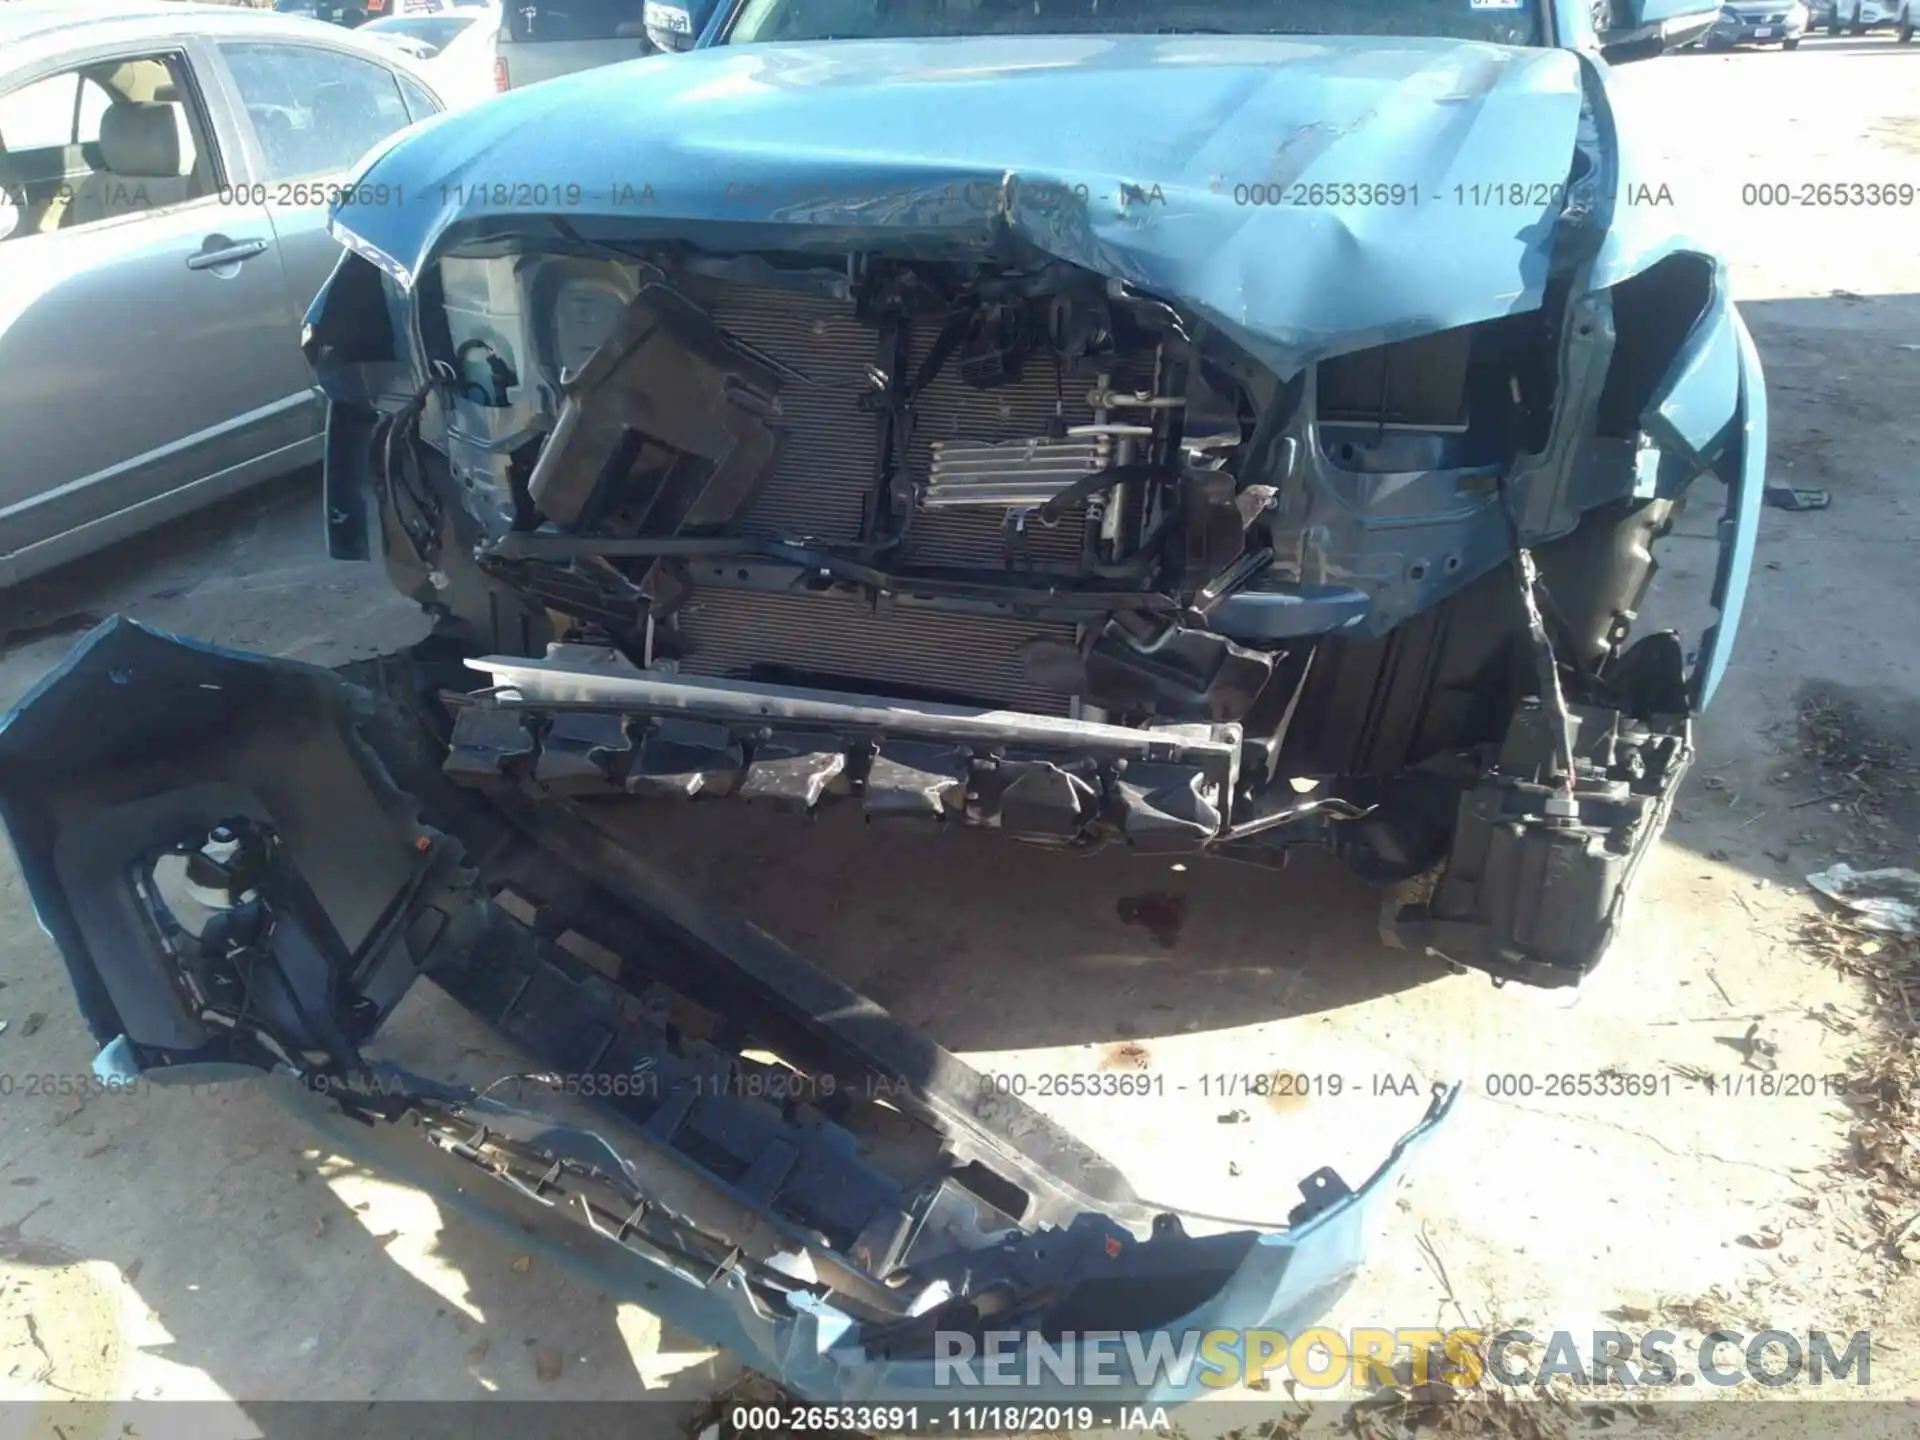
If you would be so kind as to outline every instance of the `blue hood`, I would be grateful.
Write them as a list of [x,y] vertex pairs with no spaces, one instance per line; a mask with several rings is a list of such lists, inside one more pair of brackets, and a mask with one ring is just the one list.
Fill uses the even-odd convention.
[[586,239],[676,237],[711,249],[975,255],[1028,247],[1133,284],[1199,312],[1284,375],[1318,357],[1539,307],[1581,118],[1581,62],[1575,54],[1432,38],[1217,36],[1013,37],[721,47],[615,65],[510,93],[411,132],[361,165],[360,203],[335,210],[336,235],[408,286],[451,243],[557,216]]

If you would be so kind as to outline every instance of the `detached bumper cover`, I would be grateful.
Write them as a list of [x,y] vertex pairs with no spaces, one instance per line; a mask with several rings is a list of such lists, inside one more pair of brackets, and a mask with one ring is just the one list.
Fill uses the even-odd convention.
[[[558,1258],[814,1400],[957,1398],[938,1338],[1006,1330],[1047,1338],[1049,1358],[1019,1398],[1175,1401],[1200,1390],[1202,1371],[1140,1368],[1155,1336],[1267,1326],[1295,1329],[1322,1315],[1359,1267],[1374,1211],[1457,1093],[1438,1090],[1426,1115],[1359,1186],[1303,1163],[1302,1199],[1282,1225],[1189,1236],[1180,1215],[1136,1196],[1113,1167],[882,1010],[746,925],[695,910],[556,801],[529,807],[503,795],[485,801],[443,782],[440,747],[394,702],[321,669],[196,645],[117,619],[99,626],[0,726],[0,809],[42,926],[62,949],[108,1081],[263,1077],[343,1148],[413,1179],[453,1206],[523,1230],[529,1205],[553,1222],[533,1232]],[[362,1052],[413,979],[427,976],[565,1085],[532,1102],[421,1078]],[[158,876],[169,862],[226,891],[195,929]],[[889,1166],[871,1143],[877,1121],[924,1144],[918,1160]],[[601,943],[600,964],[581,963],[567,936]],[[1070,1384],[1052,1357],[1077,1344]],[[538,913],[514,914],[507,890]],[[1004,1373],[1029,1375],[1017,1352]],[[790,1068],[751,1058],[769,1049]]]
[[[721,1348],[802,1398],[822,1402],[952,1402],[970,1399],[1168,1404],[1211,1395],[1189,1337],[1262,1328],[1295,1334],[1324,1316],[1362,1266],[1381,1218],[1419,1149],[1452,1109],[1458,1087],[1439,1093],[1425,1116],[1397,1142],[1376,1171],[1351,1191],[1325,1171],[1340,1196],[1310,1217],[1258,1239],[1212,1296],[1185,1314],[1149,1328],[1131,1328],[1090,1317],[1076,1345],[1051,1336],[1043,1355],[1030,1342],[995,1352],[964,1350],[965,1368],[928,1358],[888,1358],[886,1338],[828,1303],[781,1314],[766,1313],[737,1285],[666,1270],[621,1245],[603,1219],[589,1219],[579,1203],[553,1197],[539,1203],[585,1228],[572,1237],[554,1226],[529,1228],[523,1221],[528,1176],[506,1177],[506,1184],[481,1188],[457,1170],[439,1168],[402,1126],[368,1127],[344,1113],[334,1099],[297,1084],[280,1084],[276,1092],[348,1155],[414,1182],[450,1207],[497,1226],[617,1299],[628,1300]],[[1138,1368],[1141,1357],[1184,1350],[1189,1364]],[[475,1121],[498,1121],[510,1112],[483,1102],[469,1111]],[[1092,1216],[1082,1233],[1057,1237],[1076,1247],[1101,1233]],[[1243,1337],[1217,1350],[1244,1365]],[[1075,1379],[1071,1384],[1054,1377],[1062,1368]],[[1116,1313],[1126,1313],[1127,1299],[1117,1296]]]

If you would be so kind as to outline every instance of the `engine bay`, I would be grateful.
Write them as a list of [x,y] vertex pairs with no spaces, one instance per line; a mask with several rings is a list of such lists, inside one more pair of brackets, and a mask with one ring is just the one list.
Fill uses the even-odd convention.
[[[448,774],[465,786],[632,803],[731,796],[801,811],[852,800],[872,822],[905,818],[995,829],[1032,844],[1204,852],[1276,866],[1298,845],[1329,849],[1372,882],[1415,887],[1382,933],[1544,984],[1570,983],[1596,961],[1617,918],[1619,884],[1651,843],[1689,754],[1685,659],[1668,634],[1625,643],[1675,502],[1656,494],[1582,520],[1590,493],[1619,493],[1649,471],[1635,437],[1597,415],[1604,368],[1564,382],[1552,316],[1522,314],[1335,354],[1282,380],[1220,329],[1125,283],[1060,261],[717,254],[672,246],[624,251],[552,241],[449,252],[410,303],[413,393],[335,410],[338,448],[363,443],[390,574],[433,615],[455,672],[444,693]],[[1524,912],[1509,905],[1511,876],[1554,856]],[[338,303],[393,302],[369,266]],[[340,486],[329,510],[349,516],[355,496]],[[1458,837],[1486,846],[1468,869]]]
[[[844,273],[774,268],[764,256],[660,266],[548,257],[442,261],[451,371],[443,442],[490,575],[645,668],[1128,723],[1248,721],[1277,669],[1275,647],[1245,643],[1209,618],[1274,559],[1264,517],[1274,489],[1240,483],[1272,377],[1230,347],[1199,345],[1173,308],[1059,262],[1025,274],[854,259]],[[408,509],[420,548],[434,546],[432,502]]]

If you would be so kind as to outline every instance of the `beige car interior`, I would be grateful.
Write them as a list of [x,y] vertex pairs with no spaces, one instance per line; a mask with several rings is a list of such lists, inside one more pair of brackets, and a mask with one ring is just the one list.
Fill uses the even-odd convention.
[[[99,115],[98,143],[89,159],[96,168],[44,195],[25,191],[26,204],[13,234],[50,233],[122,215],[137,213],[210,194],[213,189],[210,159],[197,138],[198,125],[167,60],[155,56],[78,69],[84,80],[100,86],[111,98]],[[4,152],[0,150],[0,184],[19,200],[23,188],[12,182]]]

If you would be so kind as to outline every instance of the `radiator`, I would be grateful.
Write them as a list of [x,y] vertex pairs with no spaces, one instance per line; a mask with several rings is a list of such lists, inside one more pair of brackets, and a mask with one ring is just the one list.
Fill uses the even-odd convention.
[[[1067,714],[1070,697],[1032,685],[1022,673],[1018,651],[1022,642],[1039,636],[1072,642],[1074,626],[898,608],[880,617],[853,598],[788,595],[703,586],[675,620],[674,644],[688,673],[745,678],[758,665],[885,695],[890,687],[1050,714]],[[780,397],[785,438],[778,464],[733,529],[766,538],[855,543],[873,480],[880,420],[856,407],[879,344],[876,331],[857,322],[846,302],[724,282],[700,298],[723,328],[817,383],[786,382]],[[909,459],[910,479],[925,481],[933,441],[943,439],[1009,440],[1043,435],[1059,398],[1068,425],[1089,422],[1086,376],[1057,383],[1050,358],[1036,354],[1015,383],[985,391],[966,386],[949,367],[921,396]],[[889,563],[1002,569],[1006,563],[1001,512],[944,510],[915,513],[907,542]],[[1085,510],[1075,507],[1053,527],[1030,526],[1025,551],[1036,560],[1072,564],[1080,558]],[[1121,386],[1145,386],[1153,375],[1151,354],[1134,359],[1114,377]],[[939,324],[929,318],[914,326],[914,366],[933,344]]]
[[[702,298],[719,325],[819,383],[787,382],[780,395],[785,442],[778,465],[738,524],[741,531],[766,538],[809,538],[843,544],[857,540],[864,506],[872,486],[881,420],[857,408],[867,369],[877,360],[878,332],[854,320],[849,303],[729,282]],[[1057,380],[1047,356],[1034,354],[1015,383],[983,391],[961,383],[951,362],[919,398],[908,462],[910,481],[923,484],[929,472],[931,443],[941,439],[1008,440],[1043,436],[1059,399],[1067,425],[1089,423],[1088,378]],[[916,513],[900,563],[1001,568],[1005,563],[1002,515],[997,511],[950,511]],[[1074,507],[1053,527],[1030,527],[1025,549],[1037,561],[1072,564],[1080,560],[1085,508]],[[1152,379],[1151,353],[1131,358],[1114,380],[1123,388],[1146,386]],[[938,321],[925,317],[914,326],[911,369],[916,368],[937,337]]]

